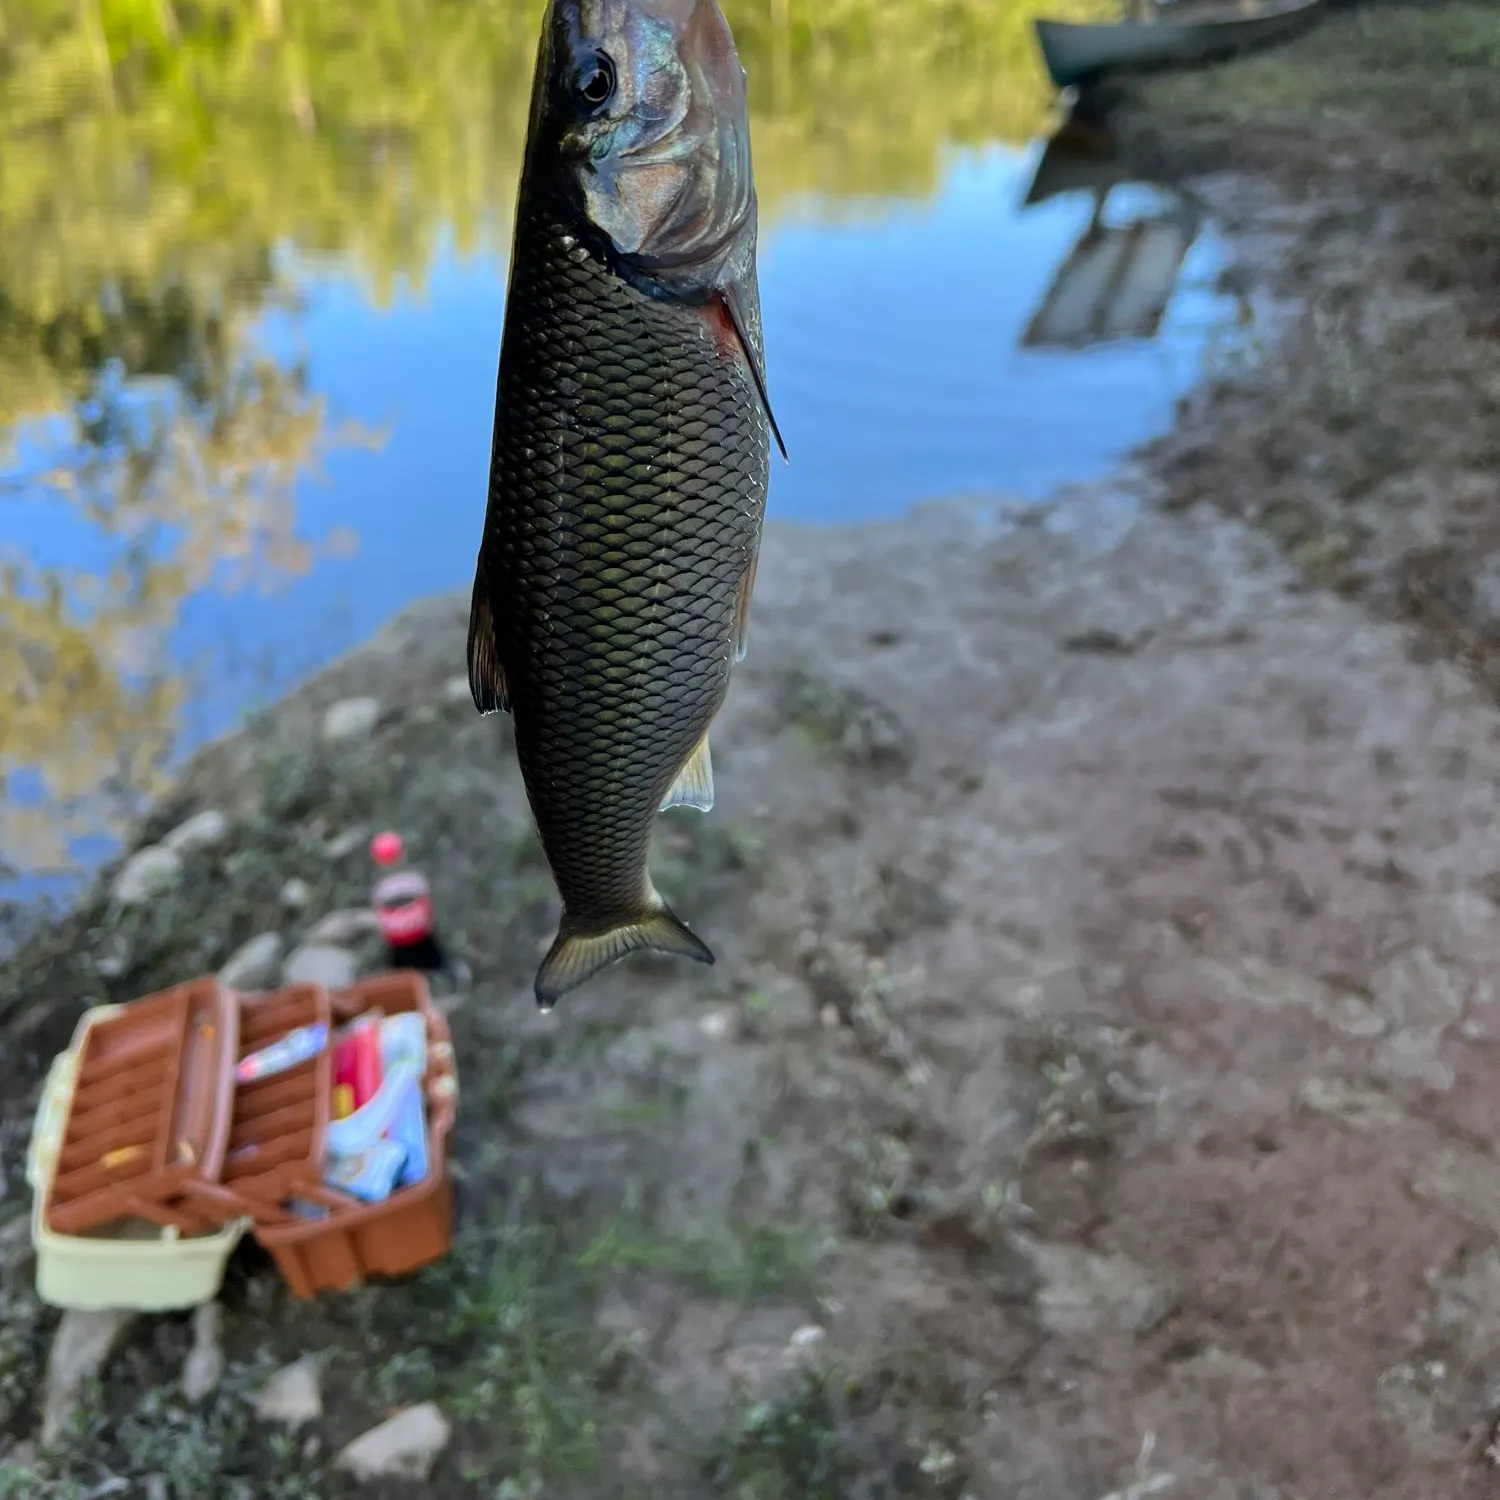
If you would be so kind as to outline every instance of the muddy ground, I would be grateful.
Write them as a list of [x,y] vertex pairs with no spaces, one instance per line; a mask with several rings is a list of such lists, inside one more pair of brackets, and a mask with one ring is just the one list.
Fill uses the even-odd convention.
[[[720,955],[715,969],[641,959],[538,1016],[528,983],[555,916],[502,722],[477,719],[461,685],[464,603],[434,600],[197,763],[140,842],[211,806],[231,819],[230,841],[192,856],[184,883],[144,916],[98,899],[34,937],[0,983],[7,1093],[0,1119],[0,1465],[0,1496],[299,1497],[407,1493],[400,1481],[358,1485],[328,1467],[337,1447],[402,1404],[436,1400],[454,1425],[429,1495],[1000,1500],[1435,1500],[1500,1493],[1500,1156],[1500,842],[1490,618],[1497,478],[1500,14],[1479,6],[1377,6],[1341,14],[1285,52],[1142,92],[1124,119],[1131,150],[1193,179],[1234,229],[1245,283],[1301,302],[1257,366],[1226,370],[1136,470],[1043,510],[945,506],[860,532],[769,530],[747,659],[715,738],[719,806],[663,818],[657,882]],[[300,1307],[247,1249],[223,1294],[224,1381],[196,1405],[180,1392],[187,1319],[139,1323],[55,1451],[29,1448],[53,1317],[31,1295],[20,1162],[37,1076],[82,1006],[217,967],[246,938],[276,928],[289,940],[368,891],[360,830],[406,829],[476,985],[452,1016],[465,1085],[456,1149],[461,1227],[451,1260],[410,1282]],[[294,1438],[252,1416],[248,1396],[278,1363],[317,1354],[326,1412]],[[368,737],[326,745],[325,708],[367,694],[384,710]],[[278,898],[289,876],[310,887],[299,913]]]

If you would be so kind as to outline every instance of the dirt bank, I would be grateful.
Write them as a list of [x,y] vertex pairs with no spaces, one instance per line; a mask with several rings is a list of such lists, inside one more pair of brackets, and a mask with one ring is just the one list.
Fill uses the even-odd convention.
[[[219,1390],[195,1405],[177,1385],[190,1334],[185,1319],[136,1328],[58,1453],[0,1494],[272,1497],[404,1493],[329,1473],[330,1454],[399,1405],[435,1400],[454,1424],[427,1489],[433,1495],[1102,1500],[1172,1493],[1202,1500],[1430,1500],[1493,1493],[1500,1408],[1500,713],[1470,671],[1439,658],[1425,620],[1391,618],[1413,485],[1432,498],[1427,535],[1449,536],[1455,473],[1479,474],[1477,409],[1430,410],[1431,381],[1452,368],[1483,384],[1469,285],[1428,289],[1436,322],[1410,317],[1406,341],[1446,328],[1451,358],[1415,366],[1408,386],[1381,331],[1409,309],[1398,215],[1342,240],[1327,215],[1349,205],[1376,165],[1422,141],[1327,117],[1311,92],[1279,126],[1289,68],[1307,90],[1340,36],[1442,30],[1461,62],[1475,9],[1355,12],[1296,50],[1147,96],[1160,144],[1194,115],[1195,171],[1241,225],[1242,275],[1304,280],[1360,250],[1335,337],[1317,295],[1259,371],[1240,372],[1186,411],[1182,428],[1131,483],[1069,495],[1047,518],[937,506],[898,525],[835,533],[772,528],[761,570],[750,653],[715,738],[720,806],[663,819],[657,881],[719,954],[714,970],[640,960],[539,1017],[528,995],[552,907],[502,722],[478,720],[456,679],[466,610],[458,599],[417,609],[240,736],[203,756],[142,837],[214,807],[229,821],[224,840],[189,855],[176,891],[144,912],[111,913],[101,895],[0,977],[1,1063],[14,1083],[0,1112],[0,1445],[32,1434],[50,1327],[17,1232],[21,1150],[37,1073],[81,1006],[222,964],[247,939],[271,929],[293,943],[326,913],[362,901],[367,881],[357,833],[406,829],[433,878],[450,937],[473,964],[475,993],[453,1013],[466,1087],[457,1144],[463,1229],[451,1261],[412,1283],[294,1307],[261,1262],[237,1263],[224,1302]],[[274,1366],[308,1352],[322,1359],[323,1416],[294,1440],[253,1418],[247,1398]],[[1349,203],[1307,176],[1313,210],[1277,199],[1265,176],[1278,130],[1350,187]],[[1331,573],[1275,516],[1360,518],[1360,542]],[[1400,448],[1406,488],[1327,497],[1355,457]],[[369,733],[329,744],[322,727],[331,704],[372,697],[382,710]],[[1322,408],[1310,399],[1342,358],[1381,398]]]

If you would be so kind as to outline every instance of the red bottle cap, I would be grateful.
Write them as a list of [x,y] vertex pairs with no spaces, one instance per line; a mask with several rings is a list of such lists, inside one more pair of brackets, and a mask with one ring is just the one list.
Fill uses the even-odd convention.
[[371,841],[370,852],[375,862],[383,867],[397,864],[402,859],[404,851],[403,841],[397,833],[388,831],[376,835]]

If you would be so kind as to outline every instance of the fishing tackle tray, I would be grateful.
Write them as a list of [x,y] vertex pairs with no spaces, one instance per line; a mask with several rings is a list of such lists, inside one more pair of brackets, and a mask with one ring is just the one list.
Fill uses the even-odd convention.
[[[293,1214],[255,1227],[255,1238],[271,1254],[293,1294],[306,1299],[321,1291],[349,1290],[371,1276],[401,1276],[444,1257],[450,1248],[453,1228],[452,1193],[445,1146],[455,1118],[459,1090],[454,1054],[446,1020],[432,1003],[426,979],[416,970],[398,970],[366,981],[330,997],[335,1025],[376,1008],[388,1016],[415,1011],[423,1015],[427,1034],[427,1060],[424,1081],[429,1168],[425,1177],[377,1203],[363,1203],[330,1187],[299,1195],[304,1206],[320,1216]],[[325,1088],[332,1077],[328,1054],[317,1060]]]
[[58,1234],[82,1235],[131,1218],[185,1234],[198,1233],[234,1215],[220,1214],[205,1222],[184,1205],[183,1197],[196,1181],[218,1178],[228,1146],[239,1016],[236,998],[214,978],[182,984],[103,1015],[87,1029],[80,1046],[70,1100],[46,1198],[46,1227]]
[[[64,1116],[41,1193],[39,1220],[49,1237],[133,1235],[143,1223],[162,1230],[164,1251],[182,1236],[204,1236],[235,1222],[248,1222],[297,1297],[353,1286],[369,1275],[398,1276],[442,1257],[451,1244],[452,1206],[445,1148],[456,1110],[458,1086],[449,1031],[420,972],[398,970],[332,995],[319,985],[294,985],[267,994],[241,995],[206,977],[104,1012],[82,1030]],[[324,1183],[322,1170],[332,1088],[332,1049],[269,1077],[236,1084],[235,1063],[293,1031],[312,1024],[332,1027],[370,1010],[422,1013],[427,1033],[426,1099],[429,1170],[422,1180],[370,1205]]]

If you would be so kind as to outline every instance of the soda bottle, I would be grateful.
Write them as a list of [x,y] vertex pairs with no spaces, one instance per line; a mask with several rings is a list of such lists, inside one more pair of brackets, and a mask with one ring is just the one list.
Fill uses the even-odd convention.
[[389,967],[444,973],[456,987],[461,983],[438,938],[429,886],[421,872],[405,864],[404,842],[396,832],[380,832],[371,842],[371,854],[377,866],[389,872],[381,876],[374,886],[372,902],[385,944]]

